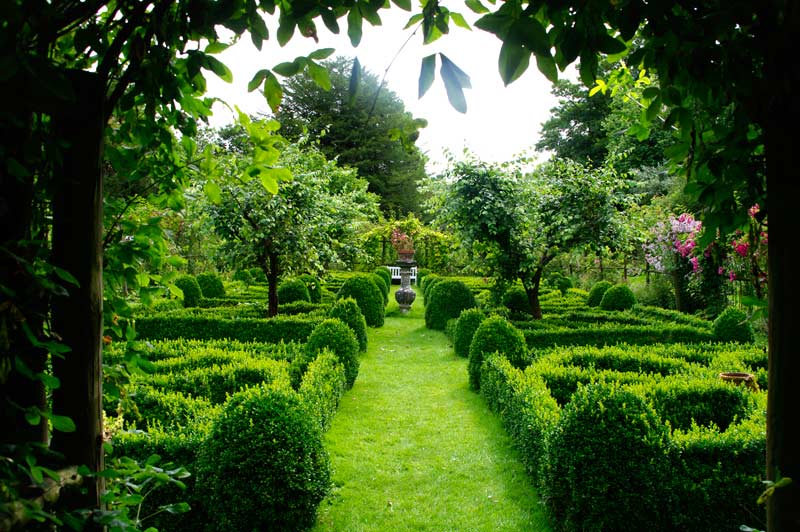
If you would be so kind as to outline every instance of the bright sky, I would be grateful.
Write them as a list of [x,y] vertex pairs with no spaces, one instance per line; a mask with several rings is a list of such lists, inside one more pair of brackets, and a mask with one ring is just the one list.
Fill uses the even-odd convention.
[[[530,148],[536,143],[541,125],[549,116],[549,110],[558,103],[550,93],[550,82],[536,69],[534,61],[524,76],[505,88],[496,67],[501,42],[494,36],[476,28],[471,31],[456,27],[451,22],[451,33],[424,47],[420,30],[403,49],[388,72],[386,85],[404,101],[407,110],[416,117],[428,119],[428,127],[422,130],[417,145],[429,156],[434,170],[444,159],[444,151],[448,149],[458,154],[466,147],[486,161],[505,161]],[[234,82],[229,85],[208,72],[208,95],[218,97],[248,113],[265,112],[269,109],[260,91],[247,92],[247,85],[256,70],[270,67],[320,48],[335,48],[338,55],[357,56],[363,66],[380,78],[391,61],[413,30],[402,30],[411,14],[393,6],[390,10],[381,10],[382,26],[372,27],[365,20],[363,38],[358,48],[352,47],[346,34],[346,20],[340,18],[341,34],[333,35],[319,22],[319,44],[296,33],[285,48],[280,48],[275,39],[275,21],[266,20],[270,30],[270,40],[265,42],[260,53],[247,36],[218,56],[234,73]],[[459,113],[450,106],[437,68],[437,80],[421,100],[417,96],[420,65],[422,57],[438,52],[443,53],[470,76],[472,88],[465,90],[468,109],[466,114]],[[216,105],[212,125],[217,126],[233,121],[233,115],[224,106]],[[471,24],[476,17],[466,9],[462,13]]]

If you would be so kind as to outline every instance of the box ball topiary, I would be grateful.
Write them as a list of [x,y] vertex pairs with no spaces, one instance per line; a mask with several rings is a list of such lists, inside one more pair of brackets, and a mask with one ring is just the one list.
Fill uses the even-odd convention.
[[235,271],[231,279],[235,281],[240,281],[246,285],[250,285],[253,281],[253,278],[248,270],[242,269]]
[[191,275],[180,275],[174,282],[175,286],[181,289],[183,293],[183,301],[184,307],[197,307],[202,297],[202,291],[195,277]]
[[604,280],[602,280],[595,283],[590,290],[587,301],[587,305],[590,307],[595,307],[599,306],[603,296],[607,290],[613,286],[611,282]]
[[254,283],[267,283],[267,278],[265,273],[262,268],[255,267],[248,270]]
[[470,345],[475,332],[482,322],[486,317],[482,310],[478,308],[470,308],[462,311],[456,322],[455,329],[453,335],[453,345],[456,355],[465,358],[469,356]]
[[558,277],[555,281],[555,285],[562,295],[566,295],[567,292],[570,288],[574,288],[574,284],[572,280],[568,277],[562,275]]
[[439,282],[445,279],[444,277],[437,274],[429,274],[424,280],[422,287],[423,297],[423,301],[427,304],[428,299],[431,289]]
[[209,272],[205,272],[195,276],[199,285],[204,298],[220,298],[225,296],[225,289],[222,280],[216,273]]
[[636,304],[636,297],[628,285],[620,284],[611,287],[607,289],[602,298],[600,304],[600,308],[604,310],[613,310],[618,311],[630,309]]
[[307,287],[311,303],[320,303],[322,298],[322,281],[318,277],[311,274],[303,274],[298,277]]
[[303,301],[310,302],[311,298],[308,289],[303,281],[297,278],[291,278],[280,283],[277,290],[278,300],[280,304],[285,304],[297,301]]
[[477,305],[473,294],[467,285],[462,281],[450,279],[437,282],[429,293],[429,298],[425,307],[425,320],[427,329],[444,330],[448,320],[457,318],[464,309],[476,307]]
[[753,343],[755,339],[753,328],[747,319],[747,315],[742,311],[733,307],[728,307],[714,320],[712,329],[715,339],[722,342],[730,342]]
[[329,310],[327,316],[331,318],[336,318],[344,322],[353,330],[359,345],[359,349],[362,353],[366,351],[368,342],[366,321],[355,299],[350,298],[336,300]]
[[383,326],[385,317],[385,307],[383,303],[383,296],[380,289],[373,280],[370,274],[357,274],[344,281],[337,293],[336,299],[341,299],[351,297],[355,299],[369,327],[379,327]]
[[549,512],[554,522],[560,523],[564,530],[664,530],[664,523],[669,523],[673,496],[670,489],[672,471],[667,451],[670,447],[669,430],[653,409],[642,397],[615,384],[600,383],[580,387],[565,406],[558,422],[548,436],[546,464],[542,486]]
[[306,346],[306,354],[313,356],[327,347],[337,358],[344,367],[348,389],[352,387],[358,374],[359,366],[359,345],[354,332],[347,324],[337,318],[328,318],[315,327],[308,339]]
[[387,286],[391,286],[392,282],[392,278],[391,271],[387,266],[377,266],[372,272],[381,276],[387,285]]
[[389,299],[389,284],[387,284],[382,276],[374,272],[370,274],[372,279],[376,285],[380,289],[383,300],[384,306],[388,305]]
[[308,528],[315,522],[316,508],[330,489],[330,466],[318,423],[306,411],[299,396],[291,390],[259,386],[233,394],[214,423],[210,434],[201,449],[197,467],[197,486],[201,503],[209,519],[208,530],[242,530],[300,531]]
[[421,288],[422,288],[424,281],[425,277],[432,273],[431,269],[425,268],[418,268],[417,271],[417,275],[416,284]]
[[503,293],[502,300],[503,305],[509,309],[512,313],[530,314],[530,304],[528,300],[527,294],[523,288],[519,286],[511,286]]
[[506,357],[513,366],[521,368],[527,363],[528,351],[524,335],[503,317],[499,316],[493,316],[486,319],[479,325],[474,334],[470,345],[469,352],[468,370],[470,386],[475,390],[480,390],[480,379],[482,362],[488,355],[497,352]]

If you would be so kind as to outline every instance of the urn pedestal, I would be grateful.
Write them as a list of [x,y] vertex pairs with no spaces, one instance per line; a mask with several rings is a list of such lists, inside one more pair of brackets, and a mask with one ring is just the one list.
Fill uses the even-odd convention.
[[416,293],[411,287],[411,270],[416,264],[413,258],[414,252],[412,251],[409,252],[399,251],[400,257],[395,264],[400,268],[400,276],[401,282],[400,287],[395,293],[395,298],[400,308],[402,314],[408,313],[409,310],[416,297]]

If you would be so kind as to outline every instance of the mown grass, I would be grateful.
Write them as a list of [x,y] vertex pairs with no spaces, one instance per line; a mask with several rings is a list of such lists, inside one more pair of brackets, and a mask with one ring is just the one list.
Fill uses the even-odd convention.
[[401,315],[392,297],[384,328],[369,330],[369,347],[361,362],[360,374],[353,388],[345,396],[326,440],[332,463],[334,487],[330,495],[320,506],[315,531],[465,531],[550,531],[537,495],[498,419],[489,412],[479,396],[468,389],[466,361],[455,356],[443,333],[424,328],[424,309],[420,300],[415,302],[409,315]]

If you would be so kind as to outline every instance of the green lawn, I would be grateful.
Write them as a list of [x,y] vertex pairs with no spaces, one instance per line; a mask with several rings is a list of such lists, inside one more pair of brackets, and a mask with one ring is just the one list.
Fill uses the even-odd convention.
[[362,357],[359,376],[353,388],[345,396],[326,440],[332,463],[334,486],[331,494],[320,506],[315,531],[470,531],[550,531],[538,497],[498,419],[488,411],[479,395],[469,390],[465,359],[456,358],[443,332],[426,330],[420,294],[409,315],[400,315],[392,295],[384,328],[369,330],[369,351]]

